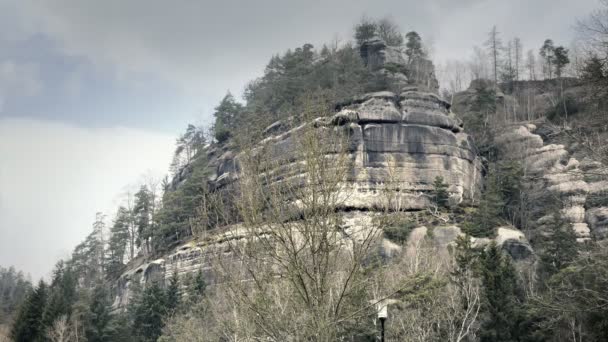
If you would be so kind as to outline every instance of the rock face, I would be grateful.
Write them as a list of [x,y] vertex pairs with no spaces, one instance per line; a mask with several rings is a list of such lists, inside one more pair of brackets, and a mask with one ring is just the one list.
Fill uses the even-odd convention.
[[[527,183],[529,202],[533,205],[537,203],[547,203],[550,198],[557,198],[563,205],[560,213],[569,221],[581,241],[589,239],[592,233],[587,222],[592,218],[593,214],[586,215],[585,203],[591,187],[585,180],[585,175],[580,166],[580,162],[571,156],[564,145],[558,144],[545,144],[541,135],[534,133],[538,130],[535,124],[521,124],[510,127],[496,138],[499,147],[504,158],[515,160],[521,163],[532,182]],[[533,215],[537,220],[537,225],[542,226],[544,222],[550,219],[545,210],[543,216]],[[599,233],[602,229],[602,218],[593,221]],[[539,213],[546,208],[538,208]],[[600,213],[598,210],[593,213]]]
[[[386,191],[391,193],[390,207],[396,210],[426,210],[435,177],[443,177],[452,203],[474,203],[479,195],[481,184],[481,163],[471,139],[463,130],[461,121],[451,112],[449,104],[439,98],[432,62],[424,60],[408,61],[403,52],[380,41],[370,41],[361,47],[362,57],[369,67],[381,74],[390,75],[398,92],[385,91],[366,94],[338,105],[334,113],[291,128],[284,122],[275,122],[264,131],[264,138],[254,148],[269,153],[272,166],[264,172],[272,175],[272,182],[306,178],[299,167],[303,162],[298,151],[298,137],[306,127],[332,135],[347,132],[348,142],[344,152],[350,162],[348,171],[342,185],[345,230],[359,226],[370,220],[374,211],[386,205]],[[126,304],[133,283],[168,279],[175,272],[185,275],[202,269],[208,282],[214,282],[209,260],[217,255],[230,256],[226,239],[239,238],[218,232],[204,241],[189,241],[158,259],[131,266],[116,283],[114,306],[118,308]],[[227,147],[209,146],[206,151],[210,187],[229,192],[232,183],[239,179],[239,162],[243,157]],[[400,247],[386,240],[381,243],[380,254],[388,258],[400,252]],[[458,235],[460,230],[448,230],[435,232],[446,245]],[[173,181],[172,188],[178,187],[180,183],[192,171],[186,167]],[[333,158],[335,151],[327,150],[326,158]]]

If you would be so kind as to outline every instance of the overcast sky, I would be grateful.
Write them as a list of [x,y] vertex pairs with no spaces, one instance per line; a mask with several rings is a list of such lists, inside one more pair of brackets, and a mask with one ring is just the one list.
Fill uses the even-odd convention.
[[364,15],[375,17],[390,16],[404,31],[417,30],[426,41],[433,41],[435,61],[467,58],[473,46],[482,44],[490,28],[496,24],[504,39],[519,36],[527,48],[537,49],[548,36],[559,44],[569,45],[574,37],[572,26],[599,5],[596,0],[428,0],[362,1],[358,0],[322,1],[253,0],[191,1],[136,0],[72,1],[0,0],[0,266],[14,265],[36,278],[47,275],[58,258],[67,256],[73,247],[89,233],[96,211],[111,213],[120,202],[122,194],[142,180],[143,175],[163,175],[167,170],[175,137],[188,123],[209,124],[212,110],[227,90],[239,96],[248,81],[260,75],[271,55],[309,42],[316,46],[334,40],[348,42],[354,24]]

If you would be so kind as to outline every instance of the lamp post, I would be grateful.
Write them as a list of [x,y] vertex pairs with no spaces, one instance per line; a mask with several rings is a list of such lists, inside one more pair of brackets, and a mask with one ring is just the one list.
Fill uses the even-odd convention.
[[388,318],[388,312],[386,304],[379,306],[378,313],[378,318],[380,321],[380,342],[384,342],[384,321],[385,323],[387,316]]
[[388,316],[388,312],[387,307],[389,303],[390,302],[386,300],[382,300],[376,304],[377,310],[377,316],[380,322],[381,326],[381,342],[385,342],[385,322]]

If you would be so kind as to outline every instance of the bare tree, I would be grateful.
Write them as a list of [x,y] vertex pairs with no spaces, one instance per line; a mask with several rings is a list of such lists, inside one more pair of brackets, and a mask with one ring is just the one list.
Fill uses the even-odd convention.
[[493,71],[494,82],[496,86],[498,83],[498,70],[501,56],[500,55],[502,48],[503,50],[502,41],[499,36],[500,32],[498,32],[496,26],[493,26],[492,30],[488,34],[488,38],[485,44],[489,52],[491,58]]
[[520,38],[516,37],[513,41],[514,57],[514,71],[515,81],[518,81],[520,78],[520,73],[522,66],[522,59],[523,51],[522,53],[523,47]]
[[531,49],[527,51],[526,64],[526,68],[528,72],[528,79],[531,80],[535,80],[537,79],[536,68],[536,59],[534,51]]

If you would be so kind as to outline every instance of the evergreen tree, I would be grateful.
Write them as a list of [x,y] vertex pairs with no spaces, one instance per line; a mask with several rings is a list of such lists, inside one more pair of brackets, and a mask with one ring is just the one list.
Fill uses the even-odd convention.
[[218,143],[222,143],[228,140],[236,126],[243,108],[241,104],[236,101],[229,91],[216,108],[214,113],[215,121],[213,130],[214,132],[214,136]]
[[69,318],[72,313],[72,307],[77,299],[76,285],[77,287],[77,278],[70,267],[65,265],[63,261],[57,262],[57,264],[53,273],[53,277],[49,291],[49,298],[43,316],[44,327],[48,329],[59,318],[63,316]]
[[540,56],[544,58],[545,62],[545,72],[549,79],[551,79],[553,74],[553,66],[555,55],[555,49],[553,41],[550,39],[546,39],[541,47],[539,52]]
[[205,281],[204,278],[202,270],[199,269],[199,270],[193,280],[192,284],[191,284],[189,293],[193,301],[198,301],[205,294],[206,286],[207,286]]
[[569,223],[560,213],[558,209],[555,209],[550,220],[544,224],[548,229],[546,235],[539,237],[539,245],[540,249],[539,254],[539,274],[542,280],[547,280],[553,275],[557,273],[575,260],[578,254],[578,244],[576,238],[576,234]]
[[405,51],[409,61],[411,61],[416,58],[425,57],[425,54],[423,49],[422,42],[420,35],[414,31],[410,31],[405,36],[407,41],[406,44],[406,51]]
[[26,300],[21,307],[12,327],[11,332],[12,339],[16,342],[31,342],[44,341],[45,333],[43,318],[43,314],[47,300],[47,286],[41,279],[38,285],[28,296]]
[[108,259],[107,273],[110,275],[114,275],[121,271],[124,264],[124,258],[129,242],[130,233],[129,232],[129,226],[131,219],[131,214],[125,207],[121,206],[118,209],[116,217],[110,231],[111,233],[108,243],[108,250],[109,254]]
[[444,208],[448,207],[449,201],[449,195],[447,190],[448,186],[444,181],[443,177],[437,176],[434,181],[433,186],[432,197],[432,201],[439,207],[444,207]]
[[167,300],[165,292],[155,283],[154,283],[147,286],[143,292],[140,300],[136,305],[134,312],[134,317],[133,328],[136,335],[140,337],[142,341],[156,341],[159,336],[161,335],[163,326],[163,320],[168,312],[167,307]]
[[357,43],[360,46],[366,41],[372,38],[376,35],[377,31],[377,25],[374,21],[369,19],[370,18],[363,17],[359,23],[355,27],[355,32],[354,36]]
[[166,291],[167,304],[167,308],[170,313],[174,312],[179,306],[180,301],[179,284],[179,278],[177,270],[174,270],[172,277]]
[[521,321],[520,301],[515,272],[514,268],[508,256],[504,255],[494,242],[481,254],[481,260],[480,268],[485,300],[484,309],[487,315],[487,319],[482,324],[480,332],[480,340],[484,342],[518,341],[520,333],[518,328]]
[[554,57],[555,73],[558,78],[562,76],[562,72],[564,68],[570,61],[568,55],[568,49],[566,49],[562,46],[558,46],[553,50]]
[[86,313],[85,332],[88,342],[98,342],[111,341],[114,334],[113,328],[111,324],[111,304],[106,289],[101,285],[99,285],[94,288],[88,312]]
[[482,194],[478,207],[473,216],[471,221],[467,223],[465,229],[468,234],[477,237],[487,237],[492,236],[496,227],[503,223],[503,219],[501,217],[504,205],[504,201],[502,197],[501,189],[494,171],[492,171],[486,181],[486,186]]
[[144,185],[142,185],[139,191],[135,195],[135,203],[133,209],[133,217],[137,231],[137,238],[136,240],[138,248],[146,244],[147,247],[149,239],[153,236],[152,222],[153,198],[148,188]]

